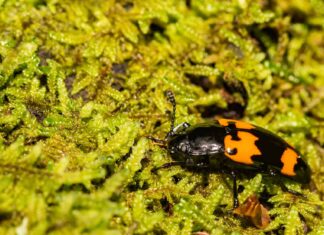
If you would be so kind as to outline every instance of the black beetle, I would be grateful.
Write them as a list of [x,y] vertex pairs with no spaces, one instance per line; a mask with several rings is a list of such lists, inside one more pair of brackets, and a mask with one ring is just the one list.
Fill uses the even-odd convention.
[[[209,123],[204,123],[192,126],[186,122],[174,127],[176,107],[175,97],[171,91],[167,91],[166,95],[173,107],[173,112],[171,118],[171,127],[165,139],[161,140],[152,137],[148,137],[156,142],[166,145],[171,156],[174,161],[166,164],[158,168],[159,169],[179,165],[190,170],[209,172],[219,172],[231,175],[233,182],[233,204],[234,208],[239,206],[236,180],[238,172],[259,173],[263,173],[272,176],[282,176],[303,184],[310,183],[310,170],[308,166],[302,159],[297,151],[283,139],[267,130],[242,121],[227,119],[220,119],[215,122]],[[290,190],[279,180],[277,180],[283,190],[297,195],[301,195],[300,193]]]

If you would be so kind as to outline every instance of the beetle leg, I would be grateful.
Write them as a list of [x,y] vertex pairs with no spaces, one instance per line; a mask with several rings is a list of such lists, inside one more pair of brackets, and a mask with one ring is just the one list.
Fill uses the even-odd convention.
[[236,175],[234,171],[231,171],[230,174],[232,176],[233,182],[233,207],[234,209],[238,207],[239,206],[238,193],[237,188]]
[[[280,179],[276,179],[277,183],[278,183],[282,190],[282,191],[291,193],[291,194],[299,196],[304,196],[304,195],[296,191],[290,189],[286,187],[286,186]],[[270,168],[269,171],[269,175],[273,177],[277,176],[278,175],[276,170]]]
[[159,167],[154,168],[150,171],[153,172],[155,172],[161,169],[168,168],[174,166],[185,166],[186,163],[184,162],[170,162],[168,163],[167,163]]
[[206,187],[209,185],[209,172],[205,171],[202,173],[203,186]]
[[279,184],[281,188],[284,192],[288,192],[294,195],[299,196],[304,196],[303,194],[296,191],[290,189],[286,187],[286,186],[282,181],[278,180]]

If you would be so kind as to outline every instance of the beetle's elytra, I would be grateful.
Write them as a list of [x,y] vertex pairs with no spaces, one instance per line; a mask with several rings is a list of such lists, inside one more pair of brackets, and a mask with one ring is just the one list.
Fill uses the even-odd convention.
[[[268,174],[271,176],[282,176],[303,184],[309,183],[310,179],[310,171],[308,166],[302,159],[300,155],[294,148],[281,138],[267,130],[242,121],[227,119],[223,119],[210,123],[205,123],[191,126],[187,123],[183,123],[174,128],[175,112],[176,108],[175,99],[173,93],[169,91],[167,93],[168,100],[173,104],[173,113],[171,121],[171,128],[165,140],[159,140],[152,138],[155,141],[165,143],[173,161],[164,165],[161,168],[169,167],[175,165],[179,165],[185,168],[198,171],[221,172],[232,175],[233,182],[234,207],[238,206],[236,178],[237,172],[251,172]],[[299,193],[289,190],[279,181],[282,188],[293,193],[297,194]]]

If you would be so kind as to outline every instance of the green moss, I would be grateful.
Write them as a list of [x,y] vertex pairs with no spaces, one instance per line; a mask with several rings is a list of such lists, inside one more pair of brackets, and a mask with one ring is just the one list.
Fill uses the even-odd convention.
[[[323,192],[323,155],[324,133],[323,123],[324,49],[324,4],[321,0],[279,1],[231,1],[195,0],[187,1],[95,0],[81,1],[45,0],[0,0],[0,234],[189,234],[200,231],[216,234],[302,234],[306,231],[312,234],[323,234]],[[172,109],[163,93],[167,90],[173,90],[177,100],[177,123],[185,121],[193,124],[217,117],[241,118],[273,131],[288,141],[300,151],[312,169],[312,184],[304,189],[298,184],[285,179],[287,187],[303,193],[306,197],[298,197],[285,193],[266,176],[244,177],[238,181],[245,188],[239,197],[241,203],[252,194],[260,195],[264,191],[268,192],[272,222],[263,232],[231,214],[232,203],[231,178],[217,174],[210,175],[207,186],[202,175],[175,167],[152,174],[151,170],[172,160],[165,150],[144,138],[149,135],[163,138],[171,125],[167,111]]]

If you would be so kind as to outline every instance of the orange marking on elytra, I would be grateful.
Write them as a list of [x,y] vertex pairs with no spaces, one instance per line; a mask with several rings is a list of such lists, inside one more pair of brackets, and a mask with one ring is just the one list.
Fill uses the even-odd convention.
[[[237,134],[240,139],[241,140],[233,140],[231,135],[226,135],[224,139],[225,153],[226,156],[232,160],[236,162],[237,162],[250,165],[253,164],[252,157],[252,156],[257,155],[261,155],[261,153],[257,146],[255,145],[255,141],[259,138],[250,133],[246,132],[238,131]],[[236,148],[236,152],[231,154],[231,152]]]
[[294,171],[294,167],[297,163],[297,159],[299,158],[298,154],[292,149],[291,148],[287,148],[284,152],[281,157],[281,161],[283,164],[283,166],[281,170],[281,173],[285,175],[291,176],[295,176],[296,174]]
[[218,120],[221,126],[229,126],[230,122],[234,123],[236,127],[236,128],[241,129],[252,129],[256,127],[251,124],[246,122],[245,122],[237,120],[231,119],[220,119]]

